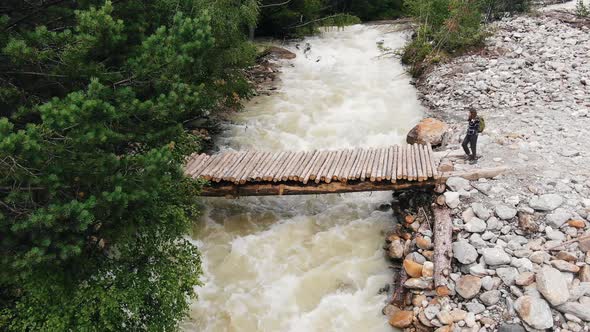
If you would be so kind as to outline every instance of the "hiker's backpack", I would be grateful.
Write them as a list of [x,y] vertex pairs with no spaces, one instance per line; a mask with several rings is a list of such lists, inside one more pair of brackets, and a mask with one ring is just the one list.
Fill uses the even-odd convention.
[[483,117],[480,117],[479,120],[479,125],[478,132],[481,133],[485,130],[485,121]]

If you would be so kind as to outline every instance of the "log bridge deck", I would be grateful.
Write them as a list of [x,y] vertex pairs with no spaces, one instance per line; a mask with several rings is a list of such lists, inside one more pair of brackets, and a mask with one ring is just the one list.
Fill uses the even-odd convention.
[[208,181],[208,185],[203,187],[201,196],[225,196],[229,197],[250,196],[319,194],[370,191],[397,190],[434,187],[440,177],[431,145],[410,144],[378,148],[361,148],[333,151],[323,151],[319,150],[294,152],[285,151],[279,152],[250,151],[226,152],[213,155],[201,154],[194,154],[189,158],[185,168],[185,173],[193,178]]

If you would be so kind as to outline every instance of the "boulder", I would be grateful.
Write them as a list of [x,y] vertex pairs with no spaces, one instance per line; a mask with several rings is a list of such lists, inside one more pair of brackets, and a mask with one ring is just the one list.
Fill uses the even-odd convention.
[[424,144],[429,143],[434,146],[438,146],[442,145],[444,135],[448,129],[448,125],[442,121],[432,118],[425,118],[418,123],[407,135],[407,144]]
[[266,49],[265,53],[273,56],[279,59],[288,59],[288,60],[296,58],[296,54],[286,49],[279,47],[275,46],[271,46]]
[[536,297],[526,295],[519,298],[515,301],[514,306],[520,318],[530,326],[536,329],[543,330],[553,327],[553,319],[550,307],[543,299]]

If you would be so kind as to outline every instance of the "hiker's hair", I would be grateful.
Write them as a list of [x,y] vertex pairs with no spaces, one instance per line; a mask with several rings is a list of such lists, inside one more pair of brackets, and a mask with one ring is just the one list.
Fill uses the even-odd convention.
[[470,107],[469,109],[468,107],[469,112],[470,112],[469,116],[469,120],[474,119],[477,117],[477,112],[475,108]]

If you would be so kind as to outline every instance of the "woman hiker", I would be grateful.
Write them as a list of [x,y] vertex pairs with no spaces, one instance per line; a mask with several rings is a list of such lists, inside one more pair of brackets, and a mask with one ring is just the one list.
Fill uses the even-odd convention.
[[[467,133],[462,143],[462,146],[467,156],[469,161],[475,162],[478,158],[476,152],[476,148],[477,144],[478,134],[483,131],[485,125],[482,118],[478,117],[475,109],[470,108],[469,112],[468,126]],[[469,150],[468,145],[470,146],[471,150]]]

